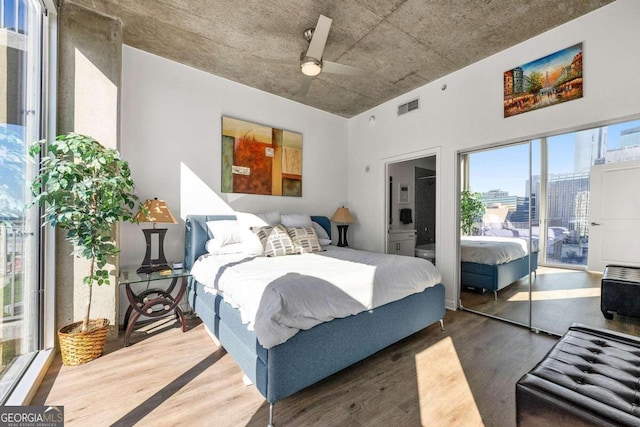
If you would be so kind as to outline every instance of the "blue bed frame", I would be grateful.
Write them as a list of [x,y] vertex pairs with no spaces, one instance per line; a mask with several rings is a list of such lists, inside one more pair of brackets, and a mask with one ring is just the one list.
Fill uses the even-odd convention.
[[[443,320],[445,313],[445,289],[443,284],[428,288],[424,291],[360,314],[320,324],[308,330],[301,331],[284,343],[267,349],[261,346],[253,332],[243,325],[238,310],[234,309],[219,296],[204,292],[203,285],[192,279],[188,287],[188,298],[189,304],[270,404],[269,425],[272,425],[274,403],[327,377],[432,324]],[[206,252],[204,243],[212,237],[206,226],[206,221],[235,219],[235,216],[191,215],[186,218],[185,253],[185,265],[189,270],[197,258]],[[321,225],[331,235],[330,220],[325,216],[312,216],[313,220]]]
[[482,264],[467,262],[461,262],[461,284],[463,288],[468,288],[485,289],[493,292],[496,299],[498,291],[509,285],[532,272],[535,274],[537,268],[538,252],[533,252],[531,258],[531,266],[529,263],[529,255],[503,264],[494,265]]

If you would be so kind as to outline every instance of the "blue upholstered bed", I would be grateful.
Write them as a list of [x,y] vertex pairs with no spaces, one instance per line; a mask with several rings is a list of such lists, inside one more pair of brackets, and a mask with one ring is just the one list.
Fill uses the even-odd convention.
[[[242,322],[239,311],[233,308],[219,295],[205,292],[202,284],[192,279],[188,291],[189,304],[270,404],[270,425],[272,421],[274,403],[347,367],[404,338],[438,321],[442,322],[445,312],[445,289],[441,283],[423,291],[359,314],[322,323],[310,329],[301,331],[282,344],[266,349],[257,341],[255,333],[249,330]],[[206,221],[235,219],[234,216],[191,215],[186,218],[185,253],[185,266],[190,269],[198,258],[206,253],[205,242],[212,237],[206,225]],[[330,234],[330,223],[328,217],[312,216],[312,220],[318,223]]]
[[530,271],[535,273],[537,268],[538,252],[531,253],[531,264],[530,266],[529,255],[523,257],[506,263],[493,265],[469,262],[461,262],[461,287],[466,288],[485,289],[489,291],[493,291],[497,299],[497,292],[523,277],[528,275]]

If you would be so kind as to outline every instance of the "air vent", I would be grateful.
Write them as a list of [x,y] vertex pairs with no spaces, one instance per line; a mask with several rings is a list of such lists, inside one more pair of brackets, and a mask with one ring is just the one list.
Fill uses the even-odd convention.
[[419,108],[419,99],[415,99],[404,104],[398,106],[398,116],[410,112]]

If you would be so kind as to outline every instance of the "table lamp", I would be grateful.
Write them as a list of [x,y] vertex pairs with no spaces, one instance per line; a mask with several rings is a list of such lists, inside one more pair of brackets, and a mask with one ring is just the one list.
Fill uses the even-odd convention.
[[348,224],[356,222],[350,213],[349,209],[344,207],[339,207],[331,218],[331,221],[337,223],[337,226],[339,234],[339,240],[337,246],[342,247],[348,246],[347,237],[347,232]]
[[[165,201],[154,198],[145,201],[144,206],[136,215],[135,219],[139,222],[153,223],[153,228],[143,229],[146,242],[146,253],[142,264],[137,270],[137,274],[149,274],[153,272],[170,269],[164,254],[164,239],[167,229],[155,227],[157,223],[168,223],[177,224],[176,220],[169,209]],[[152,259],[152,248],[153,236],[157,236],[157,258]]]

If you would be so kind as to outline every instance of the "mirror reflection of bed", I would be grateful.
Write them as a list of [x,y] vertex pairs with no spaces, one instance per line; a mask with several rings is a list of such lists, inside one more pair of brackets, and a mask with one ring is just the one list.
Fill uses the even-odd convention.
[[[555,141],[552,137],[460,154],[461,190],[478,193],[485,210],[474,217],[472,230],[462,230],[459,243],[460,251],[460,308],[501,319],[537,330],[562,335],[574,322],[640,336],[640,318],[615,314],[614,319],[606,319],[600,310],[602,273],[587,271],[586,258],[591,251],[586,218],[583,213],[589,213],[586,182],[590,180],[588,170],[564,175],[547,171],[548,181],[544,182],[540,168],[542,151],[548,150],[548,157],[552,157]],[[487,246],[491,240],[522,245],[523,252],[508,254],[504,247],[498,249],[494,258],[467,251],[468,245]],[[575,142],[575,147],[582,147],[579,136],[571,136],[567,139]],[[463,212],[461,200],[461,221]]]

